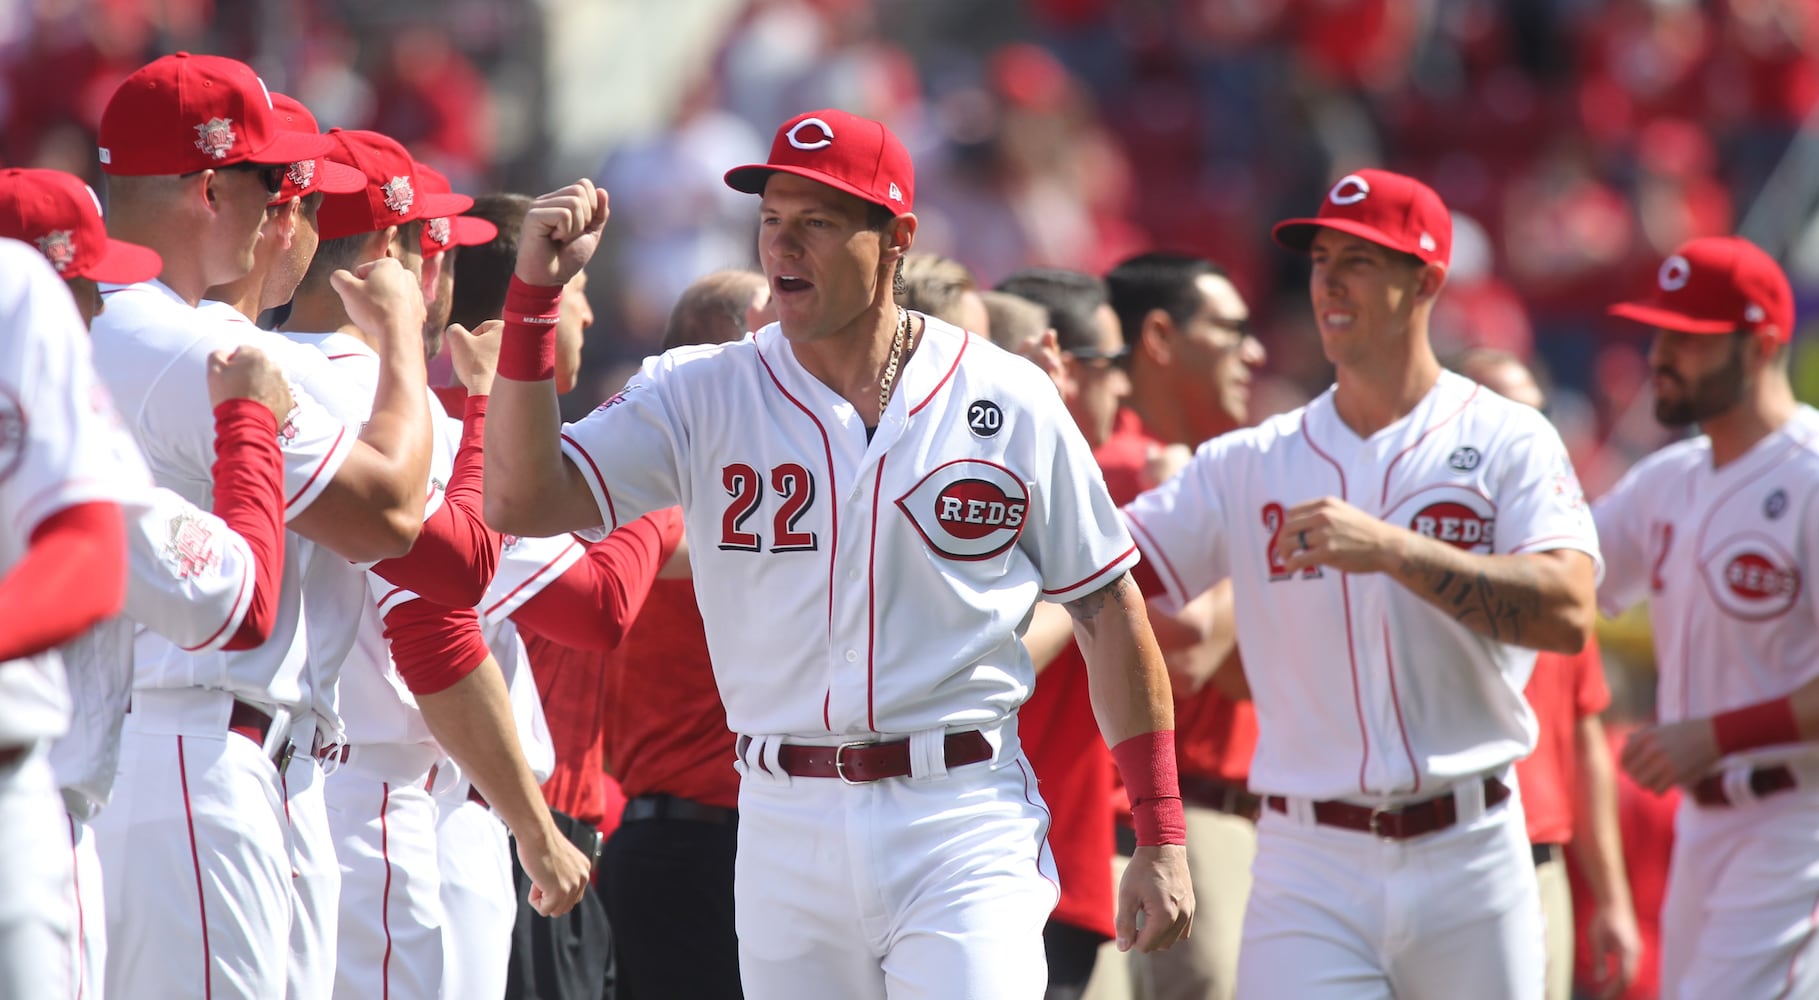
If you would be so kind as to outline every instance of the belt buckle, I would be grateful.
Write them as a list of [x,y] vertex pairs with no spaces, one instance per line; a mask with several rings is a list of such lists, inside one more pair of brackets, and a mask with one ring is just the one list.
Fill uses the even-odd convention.
[[279,753],[276,763],[276,769],[281,777],[285,774],[296,750],[296,744],[294,740],[287,739]]
[[1388,839],[1379,826],[1384,816],[1394,814],[1394,810],[1383,806],[1377,806],[1372,808],[1369,819],[1368,829],[1371,834],[1381,839]]
[[844,768],[844,751],[850,748],[855,749],[866,747],[871,744],[865,741],[850,741],[838,745],[835,749],[834,764],[836,775],[844,784],[855,786],[864,783],[847,778]]

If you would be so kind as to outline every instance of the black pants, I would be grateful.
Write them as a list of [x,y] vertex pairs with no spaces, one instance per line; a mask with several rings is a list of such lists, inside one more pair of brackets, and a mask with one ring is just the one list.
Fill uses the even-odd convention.
[[605,909],[615,930],[620,1000],[742,1000],[734,916],[734,866],[737,826],[665,818],[641,820],[620,825],[606,844],[602,865]]
[[1106,940],[1101,934],[1052,919],[1045,926],[1043,936],[1049,971],[1049,981],[1044,1000],[1079,1000],[1083,995],[1094,968],[1099,947]]
[[[531,883],[518,860],[515,841],[512,845],[513,874],[519,909],[513,933],[506,992],[507,1000],[615,1000],[614,967],[614,945],[598,886],[590,886],[576,907],[564,916],[550,918],[541,916],[526,902]],[[558,829],[566,836],[583,823],[552,809]]]

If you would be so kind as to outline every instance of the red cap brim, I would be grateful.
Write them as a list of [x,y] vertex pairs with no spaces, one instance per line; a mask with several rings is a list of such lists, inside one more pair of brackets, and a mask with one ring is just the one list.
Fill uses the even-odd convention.
[[1641,303],[1621,303],[1608,308],[1607,313],[1612,316],[1630,320],[1649,326],[1688,334],[1717,334],[1730,333],[1743,325],[1732,321],[1700,319],[1658,306]]
[[428,219],[458,216],[472,208],[474,204],[473,198],[465,195],[442,193],[419,193],[414,206],[416,219]]
[[1320,228],[1330,229],[1358,237],[1396,251],[1428,259],[1428,255],[1418,247],[1400,244],[1378,228],[1364,223],[1342,218],[1302,218],[1283,221],[1273,227],[1272,236],[1276,243],[1286,249],[1303,254],[1311,253],[1311,245]]
[[366,184],[365,175],[356,168],[319,156],[316,161],[316,172],[311,190],[319,190],[328,194],[349,194],[362,191]]
[[495,224],[484,219],[465,216],[457,216],[451,219],[452,232],[451,243],[460,246],[480,246],[491,242],[498,237],[499,231]]
[[274,139],[263,148],[245,158],[245,162],[272,164],[289,164],[298,161],[323,157],[336,147],[336,142],[332,137],[285,130],[274,132]]
[[810,168],[787,165],[749,164],[728,170],[723,179],[730,188],[743,193],[762,195],[769,178],[773,173],[782,172],[798,176],[824,184],[859,198],[867,203],[891,207],[874,196],[842,180]]
[[110,238],[106,244],[106,252],[81,276],[100,281],[118,284],[131,284],[156,278],[162,271],[163,263],[161,255],[147,247]]

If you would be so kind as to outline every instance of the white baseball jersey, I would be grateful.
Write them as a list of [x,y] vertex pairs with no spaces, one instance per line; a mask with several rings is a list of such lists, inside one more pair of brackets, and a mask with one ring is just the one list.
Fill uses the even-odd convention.
[[709,647],[731,729],[748,734],[801,735],[896,733],[992,724],[1009,716],[1029,696],[1034,674],[1018,636],[1037,600],[1070,601],[1108,584],[1135,564],[1137,556],[1087,447],[1047,378],[1026,361],[932,317],[871,440],[852,405],[801,367],[776,323],[743,342],[677,350],[649,360],[627,389],[563,432],[565,453],[584,475],[609,530],[650,511],[682,505]]
[[1532,750],[1538,725],[1522,694],[1536,651],[1483,637],[1385,574],[1348,574],[1324,567],[1289,575],[1274,556],[1286,510],[1322,496],[1338,497],[1374,517],[1477,553],[1505,555],[1567,548],[1599,557],[1592,522],[1561,440],[1542,415],[1446,372],[1410,414],[1363,440],[1338,417],[1331,389],[1304,408],[1207,442],[1176,478],[1140,497],[1124,509],[1134,535],[1166,586],[1165,606],[1178,607],[1229,575],[1234,584],[1238,635],[1259,720],[1259,740],[1249,778],[1254,790],[1310,798],[1381,797],[1437,791],[1459,778],[1498,770]]
[[[95,380],[87,335],[67,287],[36,249],[14,240],[0,238],[0,577],[9,572],[29,552],[32,532],[49,517],[72,506],[101,501],[129,503],[145,472],[130,452],[121,455],[115,430],[117,420],[106,391]],[[52,650],[0,665],[0,746],[14,746],[62,734],[68,723],[70,703],[60,655]]]
[[[323,492],[355,444],[358,430],[339,421],[319,401],[338,392],[332,372],[320,356],[294,349],[281,338],[243,321],[228,321],[217,307],[194,309],[159,281],[125,286],[102,285],[107,307],[93,325],[97,370],[115,398],[157,481],[200,508],[211,507],[215,432],[206,381],[207,356],[215,350],[250,345],[266,351],[284,366],[296,405],[278,436],[284,455],[285,519],[299,515]],[[263,646],[247,651],[190,652],[151,631],[140,632],[135,648],[135,687],[202,687],[222,689],[255,704],[301,706],[305,643],[299,553],[287,543],[272,637]]]
[[[1791,420],[1721,469],[1713,469],[1709,439],[1702,436],[1670,445],[1636,465],[1593,509],[1608,567],[1598,597],[1612,614],[1642,599],[1649,600],[1659,672],[1658,713],[1661,722],[1708,716],[1788,694],[1819,674],[1819,597],[1806,578],[1809,569],[1819,569],[1819,411],[1802,405]],[[1762,748],[1746,756],[1787,759],[1795,748]],[[1819,752],[1808,743],[1800,753]]]

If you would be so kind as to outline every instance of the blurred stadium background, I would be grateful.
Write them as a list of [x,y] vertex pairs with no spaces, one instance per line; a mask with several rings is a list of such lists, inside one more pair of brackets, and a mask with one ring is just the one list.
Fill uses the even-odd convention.
[[[1200,252],[1226,265],[1252,304],[1271,361],[1256,397],[1266,414],[1295,405],[1330,378],[1306,306],[1303,266],[1268,242],[1271,221],[1311,209],[1333,178],[1356,166],[1382,165],[1427,178],[1461,217],[1453,272],[1436,325],[1442,348],[1489,344],[1533,360],[1551,375],[1553,413],[1594,496],[1664,437],[1649,415],[1642,335],[1603,319],[1605,303],[1651,279],[1658,259],[1687,237],[1740,231],[1785,261],[1806,320],[1794,363],[1804,399],[1819,399],[1819,353],[1808,350],[1819,301],[1819,0],[391,0],[5,0],[0,5],[0,163],[67,168],[97,183],[93,127],[116,82],[153,55],[184,49],[240,56],[331,125],[375,128],[397,137],[471,193],[508,188],[537,194],[586,173],[612,192],[611,251],[596,259],[588,286],[598,320],[587,350],[587,376],[567,404],[584,411],[654,347],[675,294],[706,270],[752,263],[753,206],[719,182],[726,166],[761,157],[774,124],[798,110],[831,104],[891,121],[918,158],[922,249],[960,259],[988,286],[1020,266],[1042,264],[1098,270],[1151,245]],[[1605,633],[1614,660],[1647,671],[1647,633],[1622,624]],[[1648,675],[1614,669],[1623,714],[1647,713]]]

